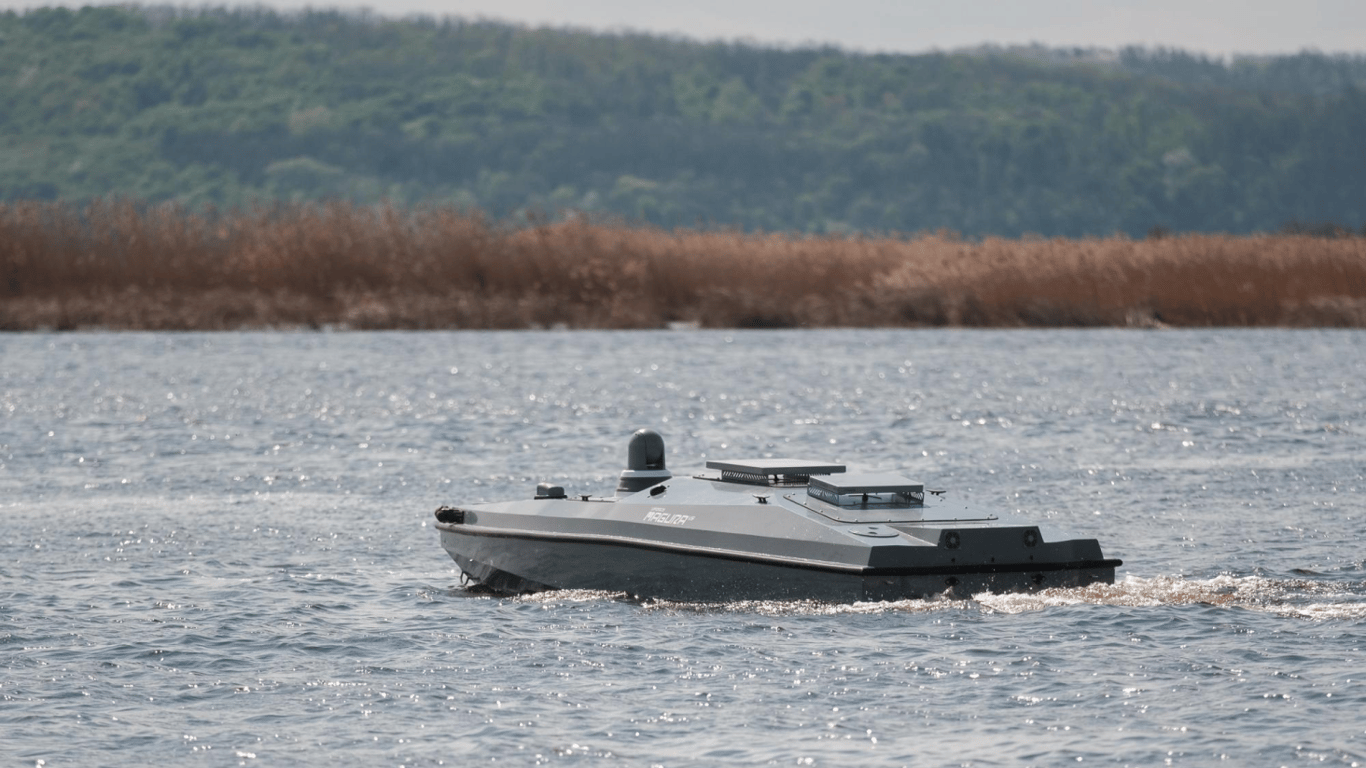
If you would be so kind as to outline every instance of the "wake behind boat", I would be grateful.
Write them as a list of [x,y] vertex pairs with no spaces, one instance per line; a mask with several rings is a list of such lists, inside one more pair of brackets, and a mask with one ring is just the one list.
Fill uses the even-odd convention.
[[800,459],[772,458],[706,461],[707,473],[675,478],[666,467],[664,441],[658,433],[643,428],[632,436],[615,496],[566,495],[562,487],[540,483],[533,499],[438,508],[436,516],[442,544],[468,578],[496,592],[517,593],[566,588],[619,591],[646,598],[700,601],[802,599],[842,602],[904,599],[950,593],[960,596],[1112,583],[1119,560],[1104,558],[1097,540],[1071,538],[1053,528],[973,506],[897,474],[848,474],[844,465]]

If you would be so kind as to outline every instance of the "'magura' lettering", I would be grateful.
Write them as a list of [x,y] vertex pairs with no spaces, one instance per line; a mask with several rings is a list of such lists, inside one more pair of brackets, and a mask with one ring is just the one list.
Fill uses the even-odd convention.
[[676,514],[670,514],[663,508],[657,507],[653,509],[644,516],[644,521],[649,522],[670,525],[683,525],[696,518],[690,515]]

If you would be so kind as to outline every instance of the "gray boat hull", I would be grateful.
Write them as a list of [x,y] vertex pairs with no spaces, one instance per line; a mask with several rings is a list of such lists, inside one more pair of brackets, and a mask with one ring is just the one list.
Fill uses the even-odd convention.
[[998,593],[1025,592],[1056,587],[1077,587],[1114,581],[1116,560],[894,568],[839,569],[818,564],[774,563],[715,553],[685,551],[618,543],[479,532],[469,528],[459,531],[441,525],[441,543],[462,571],[472,580],[497,593],[516,594],[568,588],[622,592],[635,596],[678,601],[807,600],[842,603],[922,598],[943,595],[966,597],[985,592]]
[[721,474],[674,478],[663,465],[663,442],[656,434],[644,429],[633,437],[630,463],[613,497],[567,496],[561,487],[542,482],[532,499],[440,508],[436,517],[442,545],[467,577],[494,591],[512,593],[557,589],[605,590],[646,598],[697,601],[805,599],[844,602],[1024,591],[1113,582],[1119,561],[1104,558],[1097,540],[1072,537],[1049,526],[978,508],[893,474],[845,474],[843,465],[779,458],[707,462]]

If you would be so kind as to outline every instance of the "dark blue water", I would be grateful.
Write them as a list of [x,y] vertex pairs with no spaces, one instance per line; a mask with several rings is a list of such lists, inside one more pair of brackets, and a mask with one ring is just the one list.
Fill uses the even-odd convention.
[[[755,765],[1354,765],[1366,763],[1366,510],[1366,334],[1359,331],[889,331],[681,332],[640,333],[50,334],[0,336],[0,763],[7,765]],[[706,457],[793,454],[848,463],[852,470],[899,470],[972,499],[1099,538],[1107,555],[1125,559],[1115,586],[1036,595],[835,606],[803,603],[665,604],[581,591],[508,600],[468,594],[438,543],[430,515],[436,505],[526,496],[540,479],[592,494],[612,491],[630,432],[647,425],[664,433],[675,472],[700,468]]]

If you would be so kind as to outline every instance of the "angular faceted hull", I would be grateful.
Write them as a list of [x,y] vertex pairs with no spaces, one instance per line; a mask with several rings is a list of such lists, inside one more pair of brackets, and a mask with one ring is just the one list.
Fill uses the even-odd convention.
[[645,598],[697,601],[760,600],[812,600],[845,602],[1020,591],[1113,582],[1118,560],[1105,559],[1095,539],[1077,539],[1050,528],[961,503],[896,474],[846,474],[843,464],[782,458],[707,461],[718,474],[676,478],[666,469],[663,438],[649,429],[633,434],[615,497],[568,496],[559,486],[541,482],[533,499],[437,509],[436,517],[442,544],[467,577],[494,591],[513,593],[561,588],[622,592]]
[[936,495],[914,504],[843,507],[808,494],[805,485],[761,487],[725,479],[701,476],[673,479],[618,498],[545,498],[443,509],[444,519],[437,522],[443,546],[468,577],[495,591],[512,593],[562,588],[616,591],[649,598],[703,601],[811,599],[842,602],[912,598],[948,593],[963,596],[984,592],[1009,592],[1113,582],[1118,561],[1105,559],[1095,539],[1075,539],[1045,527],[971,507]]
[[499,593],[525,593],[560,588],[603,590],[659,599],[689,601],[778,600],[814,600],[830,602],[872,601],[930,597],[944,594],[965,597],[984,592],[1006,593],[1114,582],[1116,560],[890,568],[843,568],[813,563],[783,563],[752,557],[745,559],[728,554],[683,551],[600,541],[484,533],[441,525],[441,543],[464,573],[471,579]]

